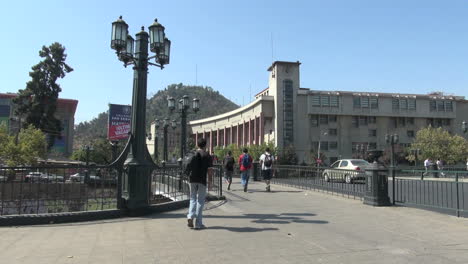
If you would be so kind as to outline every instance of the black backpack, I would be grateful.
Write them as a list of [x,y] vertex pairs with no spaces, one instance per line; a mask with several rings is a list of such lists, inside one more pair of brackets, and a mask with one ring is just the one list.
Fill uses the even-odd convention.
[[194,169],[198,164],[200,160],[201,156],[201,154],[197,151],[192,151],[194,150],[187,152],[182,162],[183,172],[183,173],[186,177],[190,177],[190,176]]
[[233,171],[235,160],[234,162],[234,158],[231,156],[226,156],[225,159],[224,164],[225,162],[225,167],[226,169],[231,171],[232,169]]
[[272,159],[271,154],[265,154],[264,163],[265,167],[271,167],[272,163]]

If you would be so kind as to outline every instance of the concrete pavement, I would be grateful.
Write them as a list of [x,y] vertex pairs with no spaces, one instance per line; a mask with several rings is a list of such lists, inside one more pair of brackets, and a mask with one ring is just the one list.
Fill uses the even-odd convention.
[[189,229],[186,225],[186,210],[182,210],[144,217],[119,219],[94,222],[40,226],[0,228],[0,263],[155,263],[380,263],[468,263],[468,219],[455,217],[417,209],[401,207],[372,207],[363,205],[361,200],[354,200],[317,192],[273,185],[271,194],[264,192],[264,183],[250,183],[250,190],[245,194],[238,183],[233,183],[233,190],[225,193],[227,200],[209,202],[206,206],[204,223],[208,228],[198,231]]

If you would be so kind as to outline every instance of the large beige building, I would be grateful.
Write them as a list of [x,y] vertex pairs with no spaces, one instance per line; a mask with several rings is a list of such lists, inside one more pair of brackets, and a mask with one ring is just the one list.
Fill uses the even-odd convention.
[[227,113],[199,120],[191,121],[189,125],[192,139],[203,137],[207,138],[210,150],[217,146],[225,146],[229,144],[249,145],[272,141],[280,149],[289,145],[294,146],[299,160],[311,163],[316,155],[319,143],[321,152],[325,154],[327,163],[337,159],[355,157],[357,152],[364,147],[370,149],[386,149],[385,134],[399,134],[401,145],[405,146],[412,142],[418,130],[429,125],[436,127],[443,127],[453,133],[462,134],[461,125],[463,120],[468,120],[468,102],[464,97],[454,96],[389,93],[331,91],[319,91],[300,87],[300,62],[275,61],[268,69],[269,75],[269,86],[255,96],[255,100],[248,105]]

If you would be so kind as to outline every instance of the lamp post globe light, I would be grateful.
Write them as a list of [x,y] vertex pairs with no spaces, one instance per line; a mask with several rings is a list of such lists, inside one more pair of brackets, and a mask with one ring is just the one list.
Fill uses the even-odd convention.
[[[124,150],[124,154],[112,164],[123,165],[122,197],[125,201],[126,208],[130,210],[130,214],[134,210],[148,206],[149,177],[151,172],[151,168],[155,165],[150,156],[146,144],[145,129],[146,125],[145,114],[146,110],[147,78],[148,65],[152,65],[163,69],[165,65],[169,63],[170,47],[171,43],[165,36],[165,29],[157,20],[148,28],[149,34],[141,26],[141,31],[136,34],[136,40],[131,37],[128,31],[128,26],[121,16],[119,19],[112,23],[111,46],[116,52],[118,59],[122,61],[125,67],[129,65],[133,65],[134,74],[132,104],[132,121],[131,130],[127,144]],[[156,55],[152,56],[148,56],[148,48]],[[151,62],[154,58],[155,62]]]
[[[180,99],[178,100],[177,109],[177,111],[176,108],[175,103],[175,99],[172,97],[168,97],[167,102],[168,100],[168,108],[172,113],[175,109],[180,115],[181,121],[181,131],[180,154],[180,158],[183,158],[186,152],[186,146],[187,128],[186,130],[187,122],[187,113],[190,108],[190,103],[189,96],[185,95]],[[192,109],[195,113],[199,111],[199,99],[195,98],[192,101]]]

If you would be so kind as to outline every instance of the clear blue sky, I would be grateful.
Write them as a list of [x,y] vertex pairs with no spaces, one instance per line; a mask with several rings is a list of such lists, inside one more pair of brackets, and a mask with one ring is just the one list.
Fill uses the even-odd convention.
[[248,103],[255,93],[269,86],[267,69],[274,60],[301,61],[301,87],[322,90],[368,91],[408,93],[425,93],[437,91],[468,97],[468,1],[403,0],[381,1],[369,0],[275,1],[246,1],[168,1],[23,1],[5,1],[0,10],[0,46],[2,62],[0,66],[0,92],[15,92],[26,87],[31,66],[39,62],[38,52],[42,46],[58,41],[66,47],[68,56],[67,61],[75,70],[60,81],[63,90],[59,97],[79,100],[75,123],[90,120],[108,108],[108,103],[131,104],[133,72],[131,68],[124,68],[110,48],[111,23],[122,15],[133,35],[143,26],[148,27],[156,17],[166,28],[166,34],[172,42],[171,64],[163,70],[153,67],[149,70],[148,97],[172,83],[197,84],[211,87],[238,104]]

